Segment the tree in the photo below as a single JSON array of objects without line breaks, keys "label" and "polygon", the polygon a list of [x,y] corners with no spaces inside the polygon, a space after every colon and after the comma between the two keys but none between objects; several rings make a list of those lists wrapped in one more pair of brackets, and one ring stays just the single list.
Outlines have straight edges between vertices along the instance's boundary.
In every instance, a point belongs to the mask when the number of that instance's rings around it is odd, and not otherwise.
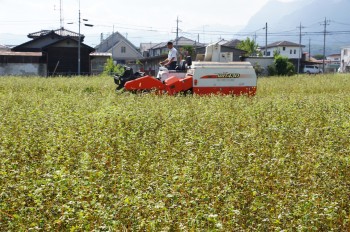
[{"label": "tree", "polygon": [[195,50],[193,46],[189,45],[185,45],[184,47],[183,45],[183,50],[186,51],[188,56],[193,56],[195,54]]},{"label": "tree", "polygon": [[103,74],[108,75],[112,75],[116,74],[121,75],[123,74],[124,70],[121,65],[117,64],[118,65],[115,65],[113,60],[112,58],[108,58],[106,63],[104,67],[104,70]]},{"label": "tree", "polygon": [[253,40],[252,40],[248,37],[247,36],[246,40],[241,41],[237,46],[237,48],[242,50],[246,51],[246,56],[252,56],[257,55],[258,44]]},{"label": "tree", "polygon": [[276,55],[274,59],[274,63],[272,65],[268,66],[268,71],[270,76],[278,75],[281,76],[290,76],[295,74],[295,68],[293,64],[287,59],[289,58],[281,55]]},{"label": "tree", "polygon": [[256,62],[255,62],[253,66],[254,69],[257,76],[258,77],[262,76],[265,70],[261,65]]},{"label": "tree", "polygon": [[324,58],[325,57],[321,54],[317,54],[313,56],[315,59],[319,60],[323,60]]}]

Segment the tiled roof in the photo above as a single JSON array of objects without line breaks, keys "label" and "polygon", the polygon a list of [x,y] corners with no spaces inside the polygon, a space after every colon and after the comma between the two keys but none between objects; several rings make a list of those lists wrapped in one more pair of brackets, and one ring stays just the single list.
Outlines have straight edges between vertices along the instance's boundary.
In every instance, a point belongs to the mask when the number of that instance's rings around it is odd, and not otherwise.
[{"label": "tiled roof", "polygon": [[330,54],[332,55],[328,55],[328,57],[338,57],[342,55],[340,54]]},{"label": "tiled roof", "polygon": [[237,39],[236,39],[229,41],[223,44],[223,45],[228,47],[232,47],[236,48],[236,47],[241,41]]},{"label": "tiled roof", "polygon": [[[299,44],[287,41],[278,41],[267,45],[267,48],[279,47],[283,46],[294,47],[299,47]],[[265,47],[260,47],[261,49],[265,49]],[[305,45],[301,45],[301,47],[305,47]]]},{"label": "tiled roof", "polygon": [[120,33],[119,32],[115,32],[112,34],[104,40],[98,45],[95,48],[97,52],[106,52],[112,48],[121,41],[123,40],[124,41],[137,51],[137,48],[127,39]]},{"label": "tiled roof", "polygon": [[[78,33],[62,28],[55,30],[43,30],[36,32],[28,34],[28,38],[37,38],[48,34],[53,31],[55,33],[58,35],[65,37],[67,36],[74,37],[78,38],[79,37],[79,33]],[[84,35],[81,34],[81,37],[84,38]]]},{"label": "tiled roof", "polygon": [[[189,39],[185,37],[182,36],[177,39],[177,46],[192,46],[197,45],[195,46],[200,47],[205,46],[205,44],[196,42],[196,41]],[[167,42],[162,42],[152,47],[151,49],[166,48],[167,46]],[[175,45],[176,45],[176,40],[169,40]]]}]

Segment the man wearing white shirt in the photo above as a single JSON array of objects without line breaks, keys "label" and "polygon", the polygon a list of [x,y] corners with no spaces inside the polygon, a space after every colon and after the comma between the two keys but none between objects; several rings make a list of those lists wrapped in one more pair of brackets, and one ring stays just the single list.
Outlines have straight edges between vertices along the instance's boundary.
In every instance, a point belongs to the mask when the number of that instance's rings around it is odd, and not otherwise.
[{"label": "man wearing white shirt", "polygon": [[163,65],[167,66],[169,70],[175,70],[177,63],[177,50],[173,47],[173,43],[172,42],[168,42],[167,44],[168,50],[169,48],[168,58],[160,63],[162,65]]}]

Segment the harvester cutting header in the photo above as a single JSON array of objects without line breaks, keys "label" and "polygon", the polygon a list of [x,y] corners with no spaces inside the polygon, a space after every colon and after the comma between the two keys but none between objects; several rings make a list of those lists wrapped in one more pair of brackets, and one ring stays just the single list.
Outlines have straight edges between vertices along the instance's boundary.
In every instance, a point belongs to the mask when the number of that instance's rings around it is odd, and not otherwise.
[{"label": "harvester cutting header", "polygon": [[211,44],[206,47],[206,52],[203,61],[195,61],[194,63],[189,55],[185,60],[180,61],[176,70],[169,70],[165,67],[161,66],[156,77],[146,75],[145,77],[143,73],[133,73],[131,68],[127,68],[122,76],[115,76],[115,82],[118,86],[117,89],[123,89],[134,92],[141,91],[154,91],[160,94],[164,93],[171,95],[182,93],[190,93],[202,95],[214,94],[253,95],[256,93],[257,77],[254,69],[249,62],[228,62],[232,57],[231,53],[224,53],[220,52],[220,44]]}]

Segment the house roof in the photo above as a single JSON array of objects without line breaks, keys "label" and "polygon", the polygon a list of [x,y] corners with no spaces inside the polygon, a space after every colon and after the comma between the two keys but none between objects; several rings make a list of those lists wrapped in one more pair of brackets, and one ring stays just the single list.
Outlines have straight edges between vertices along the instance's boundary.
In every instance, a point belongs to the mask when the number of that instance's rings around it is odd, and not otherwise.
[{"label": "house roof", "polygon": [[[44,36],[52,32],[53,32],[58,35],[65,37],[74,37],[79,38],[79,33],[78,33],[65,29],[62,26],[62,28],[54,30],[43,30],[36,32],[28,34],[28,38],[32,38],[33,39]],[[80,36],[82,39],[83,42],[84,35],[80,34]]]},{"label": "house roof", "polygon": [[152,47],[151,49],[155,49],[167,47],[167,42],[162,42],[160,43],[159,43]]},{"label": "house roof", "polygon": [[[51,46],[66,40],[70,40],[76,43],[78,43],[78,38],[70,37],[69,36],[65,37],[58,35],[53,31],[51,31],[47,34],[36,38],[13,48],[12,51],[33,52],[40,52],[44,49]],[[81,42],[81,46],[84,47],[88,48],[91,52],[95,50],[91,47]],[[43,44],[42,40],[43,41],[45,42]]]},{"label": "house roof", "polygon": [[328,55],[328,57],[338,57],[342,55],[340,54],[330,54],[332,55]]},{"label": "house roof", "polygon": [[[175,45],[177,41],[177,46],[192,46],[201,47],[205,46],[205,44],[196,42],[196,41],[190,39],[182,36],[180,38],[179,36],[177,40],[169,40]],[[161,42],[151,48],[152,49],[166,48],[167,46],[167,42]]]},{"label": "house roof", "polygon": [[228,47],[232,47],[236,48],[237,46],[241,41],[242,40],[234,39],[233,40],[227,41],[223,44],[221,45]]},{"label": "house roof", "polygon": [[151,43],[141,43],[140,46],[140,51],[142,52],[147,51],[158,44],[159,43],[155,43],[149,42]]},{"label": "house roof", "polygon": [[[118,32],[116,32],[112,34],[104,40],[98,45],[95,48],[97,52],[106,52],[108,51],[121,41],[123,41],[127,43],[130,46],[137,52],[140,53],[134,44],[133,44],[126,38],[121,34]],[[141,57],[141,54],[140,55]]]},{"label": "house roof", "polygon": [[[278,41],[267,45],[267,48],[282,47],[282,46],[285,47],[283,46],[294,47],[299,47],[299,44],[287,41]],[[265,45],[264,47],[260,47],[260,49],[265,49]],[[305,47],[305,45],[301,45],[301,47]]]},{"label": "house roof", "polygon": [[43,55],[42,52],[21,52],[5,51],[0,51],[0,56],[20,56],[37,57],[41,57]]},{"label": "house roof", "polygon": [[[55,42],[61,38],[61,36],[57,34],[53,31],[50,31],[50,32],[39,37],[37,37],[31,40],[19,45],[12,48],[11,50],[14,51],[24,51],[28,52],[29,51],[34,52],[38,52],[42,50],[42,48],[53,42]],[[41,41],[45,41],[46,39],[46,42],[45,43],[41,43]]]},{"label": "house roof", "polygon": [[198,46],[202,46],[205,44],[201,43],[195,41],[182,36],[172,41],[175,45],[177,41],[177,45],[180,46],[186,46],[190,45],[190,46],[194,45]]}]

